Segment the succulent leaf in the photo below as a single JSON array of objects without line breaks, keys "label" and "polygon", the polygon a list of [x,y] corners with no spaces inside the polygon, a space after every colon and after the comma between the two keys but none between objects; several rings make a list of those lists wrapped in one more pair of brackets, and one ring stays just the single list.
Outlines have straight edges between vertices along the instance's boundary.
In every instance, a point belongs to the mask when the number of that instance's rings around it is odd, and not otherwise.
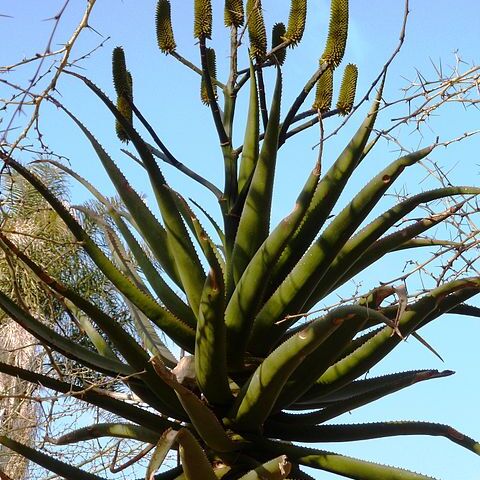
[{"label": "succulent leaf", "polygon": [[158,46],[163,53],[168,54],[176,50],[176,45],[173,32],[171,17],[171,6],[169,0],[158,0],[155,19],[156,25],[156,33]]},{"label": "succulent leaf", "polygon": [[101,408],[114,414],[143,426],[162,432],[175,424],[158,415],[144,410],[128,403],[110,397],[106,392],[101,389],[85,391],[84,386],[75,386],[68,382],[64,382],[32,371],[4,363],[0,361],[0,372],[17,377],[36,385],[66,394],[75,394],[83,401],[94,406]]},{"label": "succulent leaf", "polygon": [[201,288],[205,281],[205,274],[195,249],[189,236],[175,202],[172,192],[169,188],[165,179],[150,150],[145,142],[135,129],[127,122],[106,95],[93,83],[79,74],[69,73],[79,78],[100,98],[126,130],[131,140],[138,152],[148,173],[151,184],[166,227],[168,249],[173,255],[176,267],[181,280],[181,285],[185,291],[192,310],[197,314],[201,295]]},{"label": "succulent leaf", "polygon": [[320,181],[317,188],[304,220],[293,236],[276,265],[273,277],[278,279],[274,286],[278,287],[279,281],[283,280],[306,251],[315,238],[330,214],[353,172],[360,164],[363,158],[362,154],[374,126],[382,94],[383,84],[379,90],[368,114],[359,128],[346,147]]},{"label": "succulent leaf", "polygon": [[49,438],[48,441],[56,445],[65,445],[105,437],[123,438],[132,439],[148,443],[156,443],[160,435],[159,433],[141,426],[129,423],[98,423],[75,430],[56,438]]},{"label": "succulent leaf", "polygon": [[204,451],[196,439],[188,429],[182,429],[179,434],[178,438],[179,444],[179,453],[185,476],[192,479],[217,480],[217,477]]},{"label": "succulent leaf", "polygon": [[351,112],[354,102],[357,82],[358,74],[358,70],[355,64],[348,64],[345,68],[341,86],[338,100],[337,101],[337,108],[341,115],[345,115]]},{"label": "succulent leaf", "polygon": [[257,163],[259,152],[259,102],[256,78],[254,67],[250,60],[250,86],[249,105],[247,119],[247,123],[245,131],[244,143],[240,165],[238,183],[238,188],[240,193],[240,197],[246,196],[255,167]]},{"label": "succulent leaf", "polygon": [[262,446],[267,450],[274,454],[286,454],[289,459],[302,465],[318,469],[356,480],[370,480],[374,478],[379,478],[387,480],[437,480],[432,477],[402,469],[356,459],[351,457],[327,451],[298,446],[289,443],[266,440],[262,442]]},{"label": "succulent leaf", "polygon": [[18,442],[4,435],[0,435],[0,444],[14,451],[31,461],[64,478],[74,478],[80,480],[104,480],[104,478],[98,476],[87,472],[79,468],[59,460],[38,450]]},{"label": "succulent leaf", "polygon": [[344,55],[348,33],[348,25],[349,9],[348,0],[331,0],[331,14],[327,40],[325,50],[321,57],[321,62],[324,62],[330,65],[334,68],[340,64]]},{"label": "succulent leaf", "polygon": [[322,345],[345,321],[349,321],[353,311],[347,307],[341,307],[332,311],[327,315],[310,324],[306,328],[290,338],[271,353],[259,366],[249,381],[245,385],[237,397],[234,409],[235,423],[240,430],[253,431],[260,430],[264,422],[270,413],[284,385],[292,374],[312,351]]},{"label": "succulent leaf", "polygon": [[286,478],[291,473],[292,466],[285,455],[282,455],[264,463],[255,469],[242,476],[239,480],[260,480],[266,478],[270,480],[282,480]]}]

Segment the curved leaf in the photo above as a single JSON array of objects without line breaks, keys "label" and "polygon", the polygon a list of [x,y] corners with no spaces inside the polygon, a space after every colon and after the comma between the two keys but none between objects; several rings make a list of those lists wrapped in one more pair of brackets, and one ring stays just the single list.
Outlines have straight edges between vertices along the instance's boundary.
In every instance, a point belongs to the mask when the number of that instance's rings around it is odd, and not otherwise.
[{"label": "curved leaf", "polygon": [[[313,385],[320,375],[328,369],[337,358],[339,353],[350,343],[352,339],[371,317],[377,318],[381,323],[385,319],[381,314],[365,307],[357,306],[346,306],[342,308],[349,313],[348,320],[344,322],[320,345],[306,357],[292,375],[282,390],[274,410],[280,410],[287,408]],[[330,316],[330,311],[326,316]]]},{"label": "curved leaf", "polygon": [[306,251],[328,218],[354,170],[358,167],[362,159],[362,155],[374,125],[382,96],[383,88],[383,82],[372,105],[369,113],[347,146],[320,181],[317,187],[310,205],[308,209],[304,220],[286,247],[275,268],[273,276],[276,280],[273,285],[275,289],[283,280]]},{"label": "curved leaf", "polygon": [[[201,286],[205,280],[205,275],[194,247],[179,213],[171,192],[163,175],[146,143],[136,131],[128,120],[120,113],[116,107],[98,87],[86,78],[73,72],[66,72],[82,80],[100,99],[105,104],[128,134],[139,154],[148,173],[165,225],[169,249],[175,260],[176,267],[181,280],[181,284],[186,294],[193,311],[197,313],[201,294]],[[77,121],[81,129],[86,133],[85,128]],[[133,215],[136,222],[140,220]]]},{"label": "curved leaf", "polygon": [[230,440],[215,414],[190,390],[179,383],[172,373],[166,369],[162,363],[157,359],[153,357],[152,363],[158,375],[175,391],[197,432],[209,447],[218,452],[228,452],[236,449],[235,444]]},{"label": "curved leaf", "polygon": [[471,438],[461,433],[449,426],[430,422],[406,421],[398,421],[394,422],[382,422],[347,425],[324,425],[310,426],[290,424],[291,425],[276,425],[268,432],[282,440],[293,440],[301,442],[345,442],[404,435],[421,435],[442,436],[455,443],[479,455],[480,455],[480,444]]},{"label": "curved leaf", "polygon": [[[327,394],[342,387],[367,371],[394,348],[403,339],[395,334],[391,327],[387,326],[378,331],[374,336],[370,338],[356,350],[330,367],[317,381],[317,393]],[[418,301],[408,306],[406,310],[399,318],[398,329],[404,337],[416,330],[428,316],[434,313],[437,316],[446,311],[446,306],[440,309],[440,304],[443,299],[456,292],[461,292],[468,288],[477,292],[480,290],[480,277],[471,277],[466,279],[449,282],[432,290]],[[459,298],[457,303],[461,303],[464,299]]]},{"label": "curved leaf", "polygon": [[94,370],[114,376],[119,374],[124,375],[131,375],[136,372],[133,368],[117,360],[106,357],[76,343],[64,336],[59,334],[35,318],[26,311],[21,308],[0,290],[0,308],[11,318],[26,330],[34,336],[56,351]]},{"label": "curved leaf", "polygon": [[289,443],[277,442],[266,440],[260,443],[265,449],[275,454],[285,453],[291,460],[299,463],[302,465],[329,472],[356,480],[370,480],[374,479],[391,480],[435,480],[434,478],[402,469],[361,460],[331,452],[303,447],[296,446]]},{"label": "curved leaf", "polygon": [[422,381],[450,376],[455,372],[448,370],[443,371],[433,370],[415,370],[355,381],[328,395],[316,395],[315,386],[295,402],[295,407],[305,409],[322,408],[321,412],[317,412],[288,416],[282,415],[282,421],[297,423],[303,423],[303,417],[306,423],[312,424],[313,419],[317,424],[363,405]]},{"label": "curved leaf", "polygon": [[63,445],[105,437],[123,438],[136,440],[147,443],[153,443],[157,442],[160,436],[159,432],[154,431],[138,425],[126,423],[98,423],[75,430],[56,438],[48,438],[47,441],[56,445]]},{"label": "curved leaf", "polygon": [[86,472],[79,468],[56,459],[51,456],[41,452],[35,449],[20,443],[1,434],[0,439],[0,444],[14,451],[20,455],[52,472],[65,478],[84,480],[105,480],[105,478]]},{"label": "curved leaf", "polygon": [[89,236],[65,207],[43,184],[38,178],[13,159],[0,152],[0,158],[7,162],[40,193],[60,216],[77,240],[82,242],[84,248],[99,268],[126,297],[133,303],[149,318],[154,322],[180,345],[188,351],[193,351],[194,333],[192,329],[172,315],[159,305],[148,295],[134,286],[132,282],[119,271]]},{"label": "curved leaf", "polygon": [[320,175],[320,167],[317,163],[312,171],[297,199],[293,210],[288,216],[284,218],[262,244],[246,268],[237,285],[229,301],[225,314],[225,320],[227,327],[228,338],[227,339],[230,363],[241,363],[248,339],[252,321],[257,312],[273,268],[283,249],[300,223],[309,205]]},{"label": "curved leaf", "polygon": [[[329,292],[336,288],[339,280],[346,276],[348,272],[363,256],[369,247],[397,222],[411,212],[421,204],[434,200],[449,197],[455,195],[476,194],[480,194],[480,189],[475,187],[446,187],[425,192],[411,197],[397,204],[378,217],[349,240],[348,240],[335,258],[321,282],[312,295],[306,306],[307,309],[315,304]],[[435,224],[447,218],[441,214],[431,217]],[[449,210],[444,214],[453,214],[459,207]]]},{"label": "curved leaf", "polygon": [[227,372],[226,345],[224,316],[225,302],[225,293],[222,273],[211,271],[208,276],[202,295],[196,333],[195,368],[197,382],[209,403],[213,405],[227,405],[233,398],[230,390]]},{"label": "curved leaf", "polygon": [[99,388],[86,388],[62,381],[15,366],[0,362],[0,372],[16,377],[31,383],[37,385],[62,393],[71,395],[78,399],[95,406],[101,408],[114,414],[148,428],[161,432],[168,428],[175,426],[175,424],[165,418],[125,402],[112,397],[110,392]]},{"label": "curved leaf", "polygon": [[270,111],[269,120],[261,150],[257,161],[240,220],[234,246],[232,257],[233,278],[236,284],[240,278],[249,262],[268,235],[271,210],[271,205],[276,159],[277,155],[282,81],[281,72],[277,68],[277,78]]},{"label": "curved leaf", "polygon": [[239,480],[284,480],[290,473],[292,465],[284,454],[269,461],[264,463],[258,467],[239,478]]},{"label": "curved leaf", "polygon": [[[272,328],[274,324],[289,314],[296,314],[301,311],[328,269],[337,254],[387,190],[407,166],[414,165],[432,151],[432,146],[402,157],[395,161],[372,179],[332,221],[266,303],[255,320],[252,337],[263,350],[273,338],[275,341],[288,326],[288,322],[283,322],[282,326],[275,326],[274,330],[279,331],[277,338],[272,333]],[[252,353],[262,354],[258,349]]]},{"label": "curved leaf", "polygon": [[317,348],[321,348],[322,344],[344,323],[348,323],[357,316],[357,310],[361,310],[360,314],[365,322],[367,309],[359,309],[355,307],[339,307],[321,318],[313,322],[304,329],[287,340],[270,354],[258,367],[248,383],[245,384],[237,397],[232,414],[235,424],[240,430],[255,431],[260,429],[273,408],[282,389],[293,372],[305,361],[305,357]]}]

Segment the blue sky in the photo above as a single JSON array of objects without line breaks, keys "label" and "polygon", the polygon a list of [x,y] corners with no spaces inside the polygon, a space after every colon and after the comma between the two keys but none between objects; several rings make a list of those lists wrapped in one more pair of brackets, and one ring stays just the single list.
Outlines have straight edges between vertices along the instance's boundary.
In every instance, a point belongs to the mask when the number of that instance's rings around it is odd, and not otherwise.
[{"label": "blue sky", "polygon": [[[105,45],[82,63],[83,72],[109,94],[114,94],[110,74],[111,49],[118,45],[124,45],[128,66],[133,75],[136,103],[180,160],[217,184],[222,185],[222,168],[209,110],[199,103],[199,78],[173,59],[162,55],[156,47],[154,28],[154,0],[102,0],[95,5],[90,25],[104,37],[111,37]],[[448,316],[427,328],[422,334],[444,357],[445,365],[413,340],[407,342],[373,373],[384,373],[417,368],[451,369],[457,372],[455,376],[420,384],[341,418],[346,422],[417,419],[446,423],[475,438],[480,439],[480,422],[478,414],[478,320]],[[401,89],[414,79],[418,68],[427,78],[436,78],[432,62],[446,69],[455,64],[455,51],[467,63],[478,62],[480,3],[474,0],[412,0],[405,45],[390,70],[385,97],[390,100],[401,98]],[[473,480],[478,478],[479,458],[442,438],[405,437],[320,447],[375,461],[402,466],[446,480]],[[359,68],[358,98],[366,90],[396,45],[403,14],[403,2],[390,0],[351,0],[351,19],[349,37],[344,63],[356,63]],[[0,13],[14,18],[0,18],[3,49],[0,62],[7,65],[44,50],[53,22],[44,20],[57,12],[63,1],[3,0],[0,4]],[[65,76],[58,84],[59,99],[86,123],[129,176],[137,189],[149,195],[148,186],[140,170],[120,151],[111,116],[79,81]],[[42,107],[40,127],[50,147],[70,160],[72,166],[105,193],[114,193],[92,150],[78,131],[61,112],[46,104]],[[285,89],[283,100],[284,111],[316,67],[326,36],[329,12],[329,1],[311,0],[309,4],[311,14],[304,41],[296,50],[288,52],[284,69]],[[297,136],[282,150],[278,165],[273,221],[278,221],[290,210],[299,187],[316,159],[316,151],[311,149],[318,140],[318,129],[314,127],[303,135]],[[402,144],[411,149],[427,145],[438,135],[444,141],[478,127],[478,111],[452,105],[430,120],[419,135],[410,125],[397,130]],[[453,184],[478,184],[478,138],[474,137],[443,150],[436,150],[431,158],[450,170]],[[192,2],[172,0],[175,35],[179,50],[185,57],[197,61],[198,53],[192,34]],[[395,144],[383,142],[374,152],[346,194],[357,191],[368,178],[398,156]],[[198,200],[212,212],[219,212],[214,200],[171,168],[165,167],[165,172],[173,187]],[[401,273],[404,258],[395,257],[363,277],[365,291]],[[84,2],[71,0],[54,39],[54,48],[66,40],[81,17]],[[227,59],[228,51],[223,20],[222,1],[213,1],[215,9],[214,36],[220,73]],[[351,120],[348,126],[325,145],[324,160],[327,166],[362,119],[364,107]],[[398,181],[397,192],[404,186],[413,194],[438,184],[425,178],[425,170],[417,169]],[[288,19],[289,1],[263,0],[267,25]],[[91,31],[84,32],[74,51],[73,58],[83,55],[102,41],[102,37]],[[377,125],[388,128],[391,118],[407,113],[404,104],[395,110],[382,112]],[[8,81],[23,82],[32,75],[33,64],[8,74]],[[73,187],[73,202],[83,201],[86,197],[81,188]],[[241,120],[237,127],[237,144],[243,136]],[[326,126],[327,132],[339,123],[333,118]],[[0,97],[8,97],[8,91],[0,84]],[[14,121],[19,126],[29,117],[21,116]],[[318,479],[335,478],[328,474],[315,474]],[[23,153],[21,158],[27,162],[30,158]],[[384,207],[392,203],[387,198]]]}]

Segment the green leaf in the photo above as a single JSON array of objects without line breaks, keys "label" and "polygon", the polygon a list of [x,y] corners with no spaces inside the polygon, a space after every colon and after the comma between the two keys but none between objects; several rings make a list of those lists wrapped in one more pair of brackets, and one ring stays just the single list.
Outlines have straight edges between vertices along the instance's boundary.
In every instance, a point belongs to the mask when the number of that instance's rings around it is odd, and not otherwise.
[{"label": "green leaf", "polygon": [[317,187],[311,203],[308,209],[304,220],[291,239],[278,262],[272,277],[275,278],[274,287],[278,286],[306,251],[313,241],[329,216],[353,172],[359,165],[362,160],[362,154],[374,126],[382,96],[383,88],[382,84],[368,114],[359,128],[346,147],[320,181]]},{"label": "green leaf", "polygon": [[239,480],[284,480],[290,473],[292,465],[284,454],[269,461],[264,463],[260,466],[242,476]]},{"label": "green leaf", "polygon": [[[365,324],[370,317],[374,317],[382,321],[382,315],[368,308],[357,306],[347,306],[342,308],[349,313],[346,320],[319,346],[307,356],[300,366],[296,370],[284,387],[278,399],[275,410],[281,410],[288,407],[312,386],[321,374],[331,366],[337,358],[338,354],[350,343],[352,339]],[[330,316],[330,311],[326,316]]]},{"label": "green leaf", "polygon": [[152,363],[158,375],[169,385],[174,389],[198,434],[209,447],[218,452],[229,452],[235,450],[236,446],[227,435],[223,427],[215,415],[192,391],[180,384],[171,372],[167,370],[163,364],[156,358],[152,358]]},{"label": "green leaf", "polygon": [[[79,78],[98,96],[109,109],[127,133],[141,158],[146,169],[165,224],[169,249],[173,256],[181,282],[193,311],[198,312],[201,293],[201,287],[204,283],[205,277],[200,261],[176,206],[175,201],[165,179],[148,146],[132,126],[123,116],[116,107],[98,87],[86,78],[72,72],[66,72]],[[135,221],[140,222],[137,216],[133,215]]]},{"label": "green leaf", "polygon": [[71,431],[57,438],[48,438],[47,441],[56,445],[65,445],[105,437],[109,437],[131,439],[146,443],[156,443],[161,435],[157,432],[138,425],[126,423],[97,423],[92,425]]},{"label": "green leaf", "polygon": [[148,428],[161,432],[168,428],[176,425],[165,418],[125,402],[116,399],[111,396],[111,392],[98,388],[86,388],[69,383],[54,379],[45,375],[39,374],[32,371],[0,362],[0,372],[16,377],[36,385],[66,394],[72,395],[80,400],[110,412],[114,414]]},{"label": "green leaf", "polygon": [[276,159],[277,154],[281,98],[282,88],[281,72],[277,68],[277,78],[270,111],[268,123],[260,154],[257,161],[240,220],[232,256],[233,278],[236,284],[240,278],[248,264],[262,243],[268,236]]},{"label": "green leaf", "polygon": [[[281,332],[276,335],[271,333],[273,325],[290,314],[296,314],[303,310],[305,305],[338,253],[345,244],[350,236],[363,221],[385,192],[406,167],[415,164],[431,152],[432,148],[428,147],[417,152],[402,157],[394,162],[372,179],[332,221],[286,278],[264,306],[255,321],[252,336],[256,343],[264,349],[272,340],[277,340],[283,331],[290,325],[286,322],[279,326],[274,329]],[[260,354],[257,348],[253,353]]]},{"label": "green leaf", "polygon": [[45,325],[20,307],[0,290],[0,308],[4,310],[6,314],[26,330],[34,336],[56,351],[94,370],[114,376],[119,374],[126,375],[132,375],[135,370],[119,361],[106,357],[76,343]]},{"label": "green leaf", "polygon": [[305,466],[325,471],[356,480],[370,480],[374,479],[391,480],[435,480],[434,478],[402,469],[361,460],[331,452],[309,448],[296,446],[289,443],[278,442],[256,439],[256,444],[260,445],[268,451],[274,454],[286,454],[290,460]]},{"label": "green leaf", "polygon": [[[342,387],[367,371],[398,345],[402,338],[395,334],[391,326],[386,326],[364,343],[356,350],[330,367],[317,381],[317,393],[327,394]],[[469,289],[478,292],[480,288],[480,277],[472,277],[466,279],[449,282],[432,290],[418,301],[408,306],[399,319],[398,329],[404,337],[416,330],[430,314],[440,315],[456,304],[440,307],[441,300],[454,293]],[[461,303],[465,299],[459,298],[457,303]]]},{"label": "green leaf", "polygon": [[441,436],[479,455],[480,455],[480,444],[471,438],[461,433],[449,426],[430,422],[406,421],[396,421],[392,422],[382,422],[347,425],[322,425],[310,426],[293,424],[287,425],[278,425],[278,428],[272,428],[268,433],[282,440],[294,440],[300,442],[346,442],[380,438],[393,436],[410,435],[420,435]]},{"label": "green leaf", "polygon": [[[407,247],[409,242],[418,235],[430,229],[451,216],[455,213],[456,209],[450,210],[449,208],[446,212],[421,219],[406,227],[382,238],[378,240],[365,250],[353,264],[338,281],[332,288],[337,288],[390,252],[398,250],[403,246]],[[309,305],[315,300],[313,295],[311,301],[306,305]]]},{"label": "green leaf", "polygon": [[[164,413],[176,418],[184,418],[184,413],[175,395],[156,375],[149,361],[150,357],[144,349],[125,331],[121,325],[93,304],[79,295],[72,289],[66,287],[53,279],[36,264],[25,255],[0,233],[0,237],[8,246],[42,281],[59,294],[67,298],[90,317],[108,336],[133,369],[133,372],[138,372],[138,378],[144,379],[161,404],[155,406]],[[18,308],[11,300],[8,304],[11,312],[15,312]],[[113,361],[99,355],[103,362],[111,362]],[[59,336],[58,342],[64,341],[69,343],[69,340]],[[86,349],[87,353],[87,358],[96,354]],[[53,346],[67,356],[68,351],[60,350]],[[78,346],[72,342],[73,348]]]},{"label": "green leaf", "polygon": [[158,441],[148,465],[146,471],[145,480],[153,480],[155,472],[158,470],[164,461],[168,453],[173,447],[174,443],[177,441],[180,431],[169,429],[165,431]]},{"label": "green leaf", "polygon": [[[364,255],[368,248],[372,247],[372,251],[378,251],[378,244],[375,248],[371,245],[378,239],[391,227],[421,204],[435,200],[455,195],[480,194],[480,189],[475,187],[446,187],[425,192],[411,197],[397,204],[378,217],[349,240],[340,251],[326,273],[321,282],[312,295],[306,306],[307,309],[317,303],[325,295],[340,285],[339,280],[348,277],[348,272]],[[447,217],[440,215],[431,217],[435,225]],[[447,214],[453,214],[455,210],[449,210]]]},{"label": "green leaf", "polygon": [[186,479],[191,480],[217,480],[217,477],[205,453],[199,443],[188,429],[181,429],[178,439],[180,445],[179,452]]},{"label": "green leaf", "polygon": [[350,321],[352,317],[356,316],[358,309],[365,322],[367,309],[360,309],[353,307],[339,307],[321,318],[313,322],[304,329],[287,340],[270,354],[258,367],[249,381],[244,386],[237,397],[231,416],[238,429],[245,431],[256,431],[260,429],[272,410],[282,389],[292,374],[302,363],[309,354],[317,348],[321,348],[324,343],[342,324]]},{"label": "green leaf", "polygon": [[180,212],[184,219],[185,219],[197,241],[210,267],[219,279],[224,277],[224,272],[225,266],[224,261],[218,249],[207,233],[204,229],[197,217],[190,207],[185,199],[178,192],[174,192],[178,200],[177,204]]},{"label": "green leaf", "polygon": [[[38,178],[12,158],[8,158],[9,165],[31,184],[47,201],[60,216],[77,240],[82,243],[85,250],[99,268],[126,297],[133,303],[149,318],[170,336],[182,347],[189,351],[193,351],[194,333],[192,329],[168,312],[144,292],[140,290],[116,268],[65,207],[62,202],[46,188]],[[71,291],[71,294],[80,300],[79,296]],[[39,268],[40,278],[43,271]]]},{"label": "green leaf", "polygon": [[52,457],[35,449],[20,443],[1,434],[0,439],[0,444],[14,451],[20,455],[54,473],[68,479],[85,480],[105,480],[105,478],[86,472],[83,470],[67,463],[63,462]]},{"label": "green leaf", "polygon": [[167,245],[167,234],[164,229],[142,200],[136,191],[132,188],[123,174],[104,149],[87,128],[68,110],[64,106],[61,107],[65,112],[77,125],[82,131],[90,142],[119,195],[135,222],[138,226],[143,237],[146,241],[160,263],[170,277],[181,287],[183,286],[178,278],[178,273],[176,269],[172,253]]},{"label": "green leaf", "polygon": [[309,205],[319,179],[320,167],[316,163],[296,201],[293,211],[283,219],[263,243],[250,262],[238,282],[225,312],[225,320],[227,327],[227,338],[229,358],[230,363],[241,364],[246,346],[253,319],[258,311],[259,306],[263,300],[263,296],[275,263],[278,259],[283,249],[299,225]]},{"label": "green leaf", "polygon": [[303,423],[303,419],[311,425],[314,417],[315,423],[321,423],[327,420],[393,393],[422,381],[450,376],[455,372],[448,370],[443,371],[433,370],[415,370],[355,381],[328,395],[316,395],[315,386],[296,401],[295,408],[302,409],[322,408],[321,412],[317,412],[287,416],[282,416],[282,421],[289,423],[293,422]]},{"label": "green leaf", "polygon": [[100,355],[110,358],[114,360],[119,360],[103,337],[97,331],[92,324],[87,315],[86,315],[71,302],[67,299],[64,299],[65,304],[70,311],[71,311],[81,328],[87,335],[97,350]]},{"label": "green leaf", "polygon": [[238,183],[239,196],[242,196],[242,191],[249,188],[250,182],[258,160],[259,150],[259,103],[256,79],[253,63],[250,60],[250,90],[249,107],[247,117],[247,122],[241,160],[240,165]]},{"label": "green leaf", "polygon": [[213,405],[228,405],[233,397],[230,390],[227,372],[225,326],[224,320],[225,298],[225,289],[222,277],[216,272],[212,270],[207,277],[203,291],[196,333],[195,368],[197,382],[209,403]]}]

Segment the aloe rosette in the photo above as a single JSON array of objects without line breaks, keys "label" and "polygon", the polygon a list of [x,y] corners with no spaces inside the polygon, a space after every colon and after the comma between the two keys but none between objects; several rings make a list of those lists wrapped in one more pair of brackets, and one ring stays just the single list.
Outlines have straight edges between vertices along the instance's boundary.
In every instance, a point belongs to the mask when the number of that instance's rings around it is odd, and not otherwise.
[{"label": "aloe rosette", "polygon": [[[146,474],[146,479],[310,479],[303,467],[311,467],[347,478],[405,480],[432,478],[421,474],[340,455],[324,449],[326,444],[401,435],[439,435],[479,455],[480,444],[449,426],[427,422],[395,421],[349,425],[326,423],[336,417],[422,381],[450,376],[450,370],[416,370],[365,379],[361,377],[403,341],[427,324],[450,312],[479,316],[479,310],[465,303],[480,291],[480,276],[446,282],[415,298],[388,305],[383,301],[395,291],[384,285],[306,322],[300,321],[315,305],[379,259],[397,250],[453,243],[420,236],[454,215],[461,206],[416,220],[406,228],[394,228],[410,212],[435,200],[480,194],[480,188],[447,186],[408,197],[364,224],[401,174],[433,152],[430,146],[396,159],[376,175],[338,213],[332,214],[350,179],[372,149],[372,137],[382,95],[383,79],[366,117],[326,173],[316,163],[298,195],[293,211],[275,226],[270,225],[277,153],[292,134],[294,123],[306,117],[298,114],[309,93],[317,87],[314,113],[323,117],[348,114],[353,108],[357,74],[356,66],[347,64],[336,110],[331,110],[335,69],[344,57],[348,28],[348,0],[332,0],[328,40],[317,70],[282,117],[283,64],[286,48],[298,45],[303,35],[307,14],[307,1],[292,0],[288,26],[275,25],[271,51],[268,47],[261,1],[225,1],[224,24],[230,29],[233,53],[227,82],[218,80],[214,49],[206,45],[212,35],[212,2],[195,0],[194,37],[198,40],[200,67],[191,64],[177,52],[169,0],[159,0],[156,14],[157,36],[160,49],[200,73],[201,101],[210,108],[226,175],[223,190],[178,161],[135,104],[132,79],[122,48],[114,49],[113,72],[117,102],[81,74],[67,71],[85,85],[114,116],[119,139],[134,146],[135,156],[150,180],[161,220],[149,208],[90,130],[67,107],[57,104],[87,138],[122,200],[122,209],[66,165],[56,164],[88,189],[103,208],[103,216],[85,211],[104,231],[107,249],[90,237],[72,213],[32,172],[5,152],[0,154],[3,161],[27,180],[41,193],[129,306],[132,328],[128,331],[95,303],[56,279],[22,251],[8,235],[0,232],[0,240],[53,294],[62,298],[88,320],[90,347],[77,344],[40,321],[1,291],[0,305],[8,315],[52,349],[107,377],[119,378],[143,403],[137,406],[110,396],[101,388],[85,389],[80,378],[75,386],[53,376],[0,363],[0,371],[57,392],[68,393],[121,419],[76,430],[50,441],[63,445],[105,437],[133,439],[153,446]],[[167,184],[158,160],[171,164],[217,197],[222,223],[200,208],[211,226],[205,229],[190,203]],[[1,443],[62,477],[82,480],[102,478],[1,435]],[[249,90],[243,145],[234,146],[232,136],[237,98],[244,87]],[[244,70],[238,70],[239,36],[244,28],[251,42]],[[157,474],[169,450],[178,450],[178,467]],[[268,105],[262,71],[273,67],[276,78]],[[187,354],[179,361],[167,346],[173,343]],[[319,443],[322,449],[302,447],[300,442]],[[134,118],[146,133],[140,134],[133,125]],[[171,340],[162,342],[160,331]]]}]

